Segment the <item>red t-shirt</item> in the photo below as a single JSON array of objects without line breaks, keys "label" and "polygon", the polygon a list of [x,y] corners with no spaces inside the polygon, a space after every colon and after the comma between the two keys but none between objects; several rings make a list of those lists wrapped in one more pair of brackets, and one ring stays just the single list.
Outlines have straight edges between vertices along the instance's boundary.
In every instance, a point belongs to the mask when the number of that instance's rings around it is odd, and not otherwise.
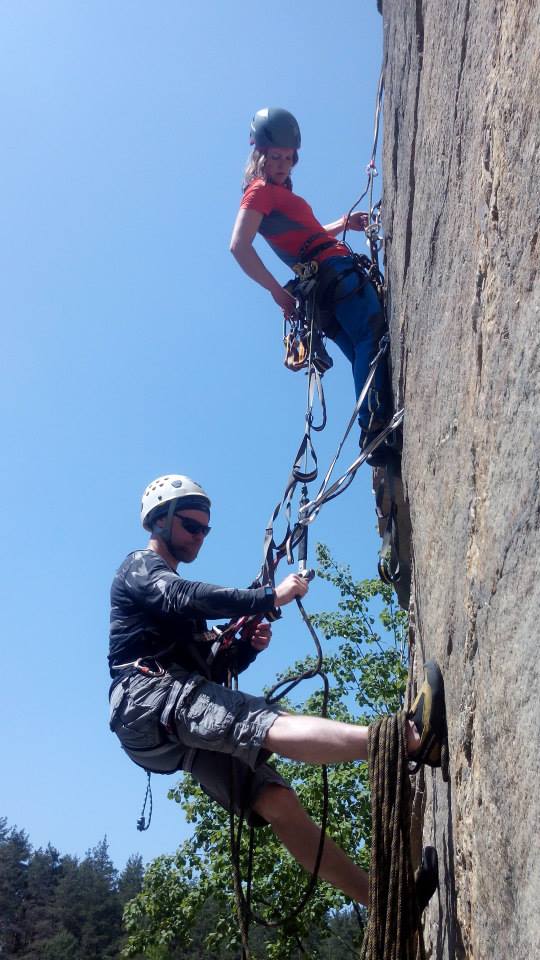
[{"label": "red t-shirt", "polygon": [[345,245],[328,234],[314,215],[312,209],[306,201],[284,186],[268,183],[261,179],[255,179],[247,187],[242,198],[241,209],[252,209],[263,215],[258,232],[263,236],[280,259],[290,266],[298,262],[301,251],[304,260],[310,260],[309,251],[331,240],[333,245],[313,257],[319,262],[333,256],[348,255],[349,251]]}]

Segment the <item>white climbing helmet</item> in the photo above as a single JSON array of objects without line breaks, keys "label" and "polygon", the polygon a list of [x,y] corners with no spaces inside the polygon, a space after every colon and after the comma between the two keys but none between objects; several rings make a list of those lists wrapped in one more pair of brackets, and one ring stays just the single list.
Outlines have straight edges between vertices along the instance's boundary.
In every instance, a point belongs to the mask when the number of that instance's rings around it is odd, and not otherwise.
[{"label": "white climbing helmet", "polygon": [[141,509],[141,523],[146,530],[152,531],[152,524],[158,515],[168,512],[169,505],[176,500],[178,507],[182,506],[187,509],[200,509],[209,513],[211,501],[200,485],[185,475],[170,474],[156,478],[147,486],[142,496]]}]

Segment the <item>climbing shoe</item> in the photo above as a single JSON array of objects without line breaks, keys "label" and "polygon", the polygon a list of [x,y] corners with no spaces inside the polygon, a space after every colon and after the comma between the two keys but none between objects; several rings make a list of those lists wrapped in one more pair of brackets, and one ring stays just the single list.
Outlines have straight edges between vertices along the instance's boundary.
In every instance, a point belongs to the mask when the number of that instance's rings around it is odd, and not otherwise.
[{"label": "climbing shoe", "polygon": [[434,660],[426,662],[424,666],[425,678],[422,686],[407,716],[415,725],[421,738],[419,747],[409,755],[409,772],[413,774],[417,773],[423,763],[433,767],[440,767],[443,752],[447,757],[447,729],[443,679],[440,669]]},{"label": "climbing shoe", "polygon": [[[370,467],[385,466],[388,461],[388,449],[384,440],[383,442],[366,457],[366,462]],[[359,445],[362,452],[374,441],[381,431],[382,427],[378,430],[371,430],[369,431],[362,429],[361,432]]]},{"label": "climbing shoe", "polygon": [[433,895],[437,889],[439,884],[438,877],[438,857],[436,849],[431,846],[423,848],[422,857],[422,861],[420,866],[415,873],[415,888],[417,905],[420,915],[424,911]]},{"label": "climbing shoe", "polygon": [[386,445],[397,459],[401,458],[403,447],[403,426],[401,422],[397,427],[389,433],[385,441]]},{"label": "climbing shoe", "polygon": [[[366,463],[372,467],[381,467],[393,463],[396,469],[399,468],[403,441],[401,426],[400,426],[390,432],[384,440],[366,457]],[[380,421],[375,424],[371,423],[369,429],[361,428],[359,446],[362,451],[375,440],[386,426],[385,422]]]}]

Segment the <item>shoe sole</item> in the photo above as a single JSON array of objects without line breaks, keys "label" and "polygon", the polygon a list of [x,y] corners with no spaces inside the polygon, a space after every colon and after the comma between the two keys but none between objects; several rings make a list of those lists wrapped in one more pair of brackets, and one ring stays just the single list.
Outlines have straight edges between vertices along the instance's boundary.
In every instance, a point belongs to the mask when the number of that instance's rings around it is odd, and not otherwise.
[{"label": "shoe sole", "polygon": [[448,752],[446,715],[443,676],[435,660],[425,662],[424,668],[425,679],[408,715],[413,721],[421,708],[421,744],[410,759],[413,766],[412,773],[416,773],[422,764],[434,767],[441,767],[444,781],[448,782]]}]

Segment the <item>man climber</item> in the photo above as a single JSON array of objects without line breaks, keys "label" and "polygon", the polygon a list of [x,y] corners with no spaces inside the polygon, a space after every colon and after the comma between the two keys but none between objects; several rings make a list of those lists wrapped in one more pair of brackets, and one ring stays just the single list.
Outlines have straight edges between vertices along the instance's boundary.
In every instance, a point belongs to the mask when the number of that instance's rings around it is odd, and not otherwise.
[{"label": "man climber", "polygon": [[[190,563],[196,558],[210,529],[210,499],[199,485],[187,477],[173,474],[158,478],[144,490],[140,520],[151,536],[147,548],[131,552],[117,571],[112,584],[109,665],[112,678],[110,724],[128,757],[147,770],[160,773],[188,770],[207,794],[228,810],[231,805],[231,778],[236,783],[233,805],[242,806],[250,823],[259,826],[269,824],[288,850],[308,872],[313,869],[321,831],[304,810],[293,790],[267,762],[271,754],[315,764],[368,760],[368,727],[286,712],[260,698],[223,686],[229,670],[241,673],[271,641],[271,626],[261,620],[308,591],[308,581],[291,573],[276,586],[235,589],[185,579],[176,572],[179,563]],[[410,761],[438,767],[445,732],[444,698],[441,674],[434,663],[426,664],[426,679],[407,721],[407,750]],[[326,836],[319,875],[356,902],[368,904],[368,877],[330,838]],[[209,631],[205,620],[243,617],[253,617],[243,628],[240,642],[216,650],[216,633]],[[422,910],[436,885],[425,885],[416,897]]]}]

